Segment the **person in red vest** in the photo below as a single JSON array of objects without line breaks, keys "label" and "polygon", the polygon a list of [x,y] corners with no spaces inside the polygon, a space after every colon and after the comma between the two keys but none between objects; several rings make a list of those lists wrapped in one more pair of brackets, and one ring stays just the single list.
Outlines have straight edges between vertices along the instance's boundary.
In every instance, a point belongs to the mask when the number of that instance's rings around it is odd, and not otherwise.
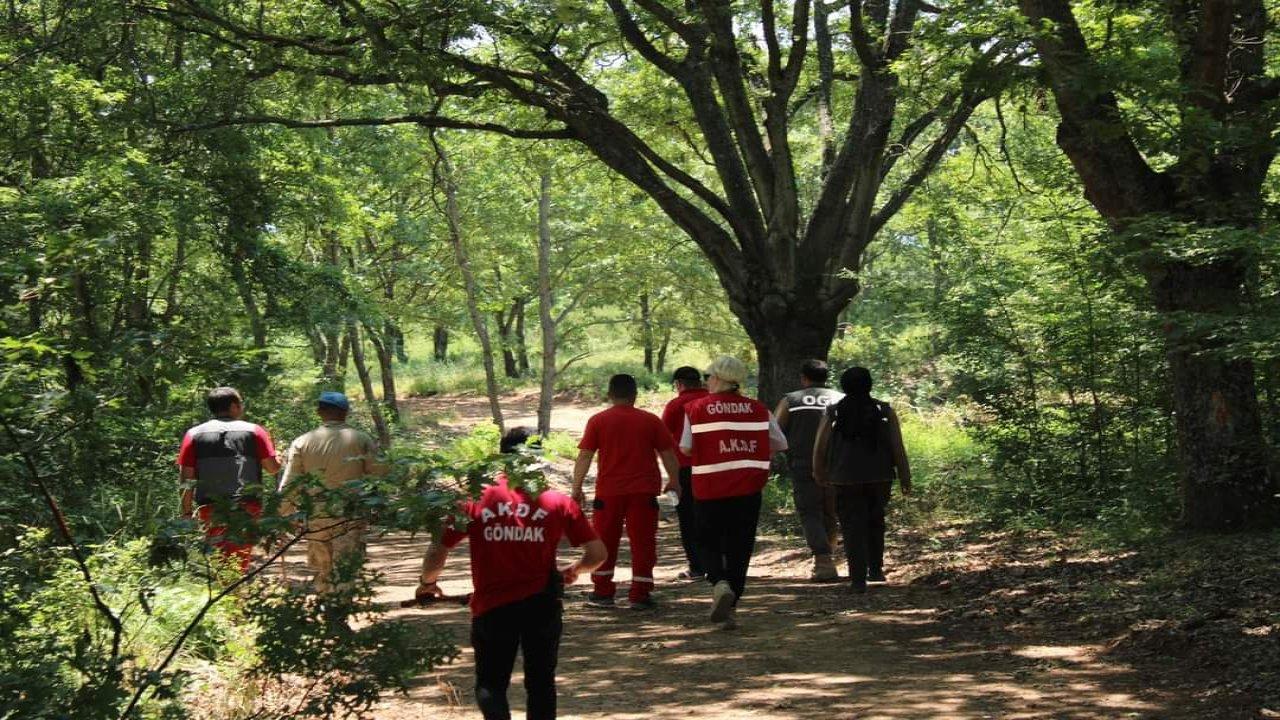
[{"label": "person in red vest", "polygon": [[637,384],[632,375],[618,374],[609,379],[608,396],[613,406],[591,417],[585,428],[573,474],[573,499],[581,504],[585,501],[583,483],[596,453],[600,455],[592,514],[593,526],[608,550],[608,560],[591,574],[595,590],[587,597],[588,603],[601,607],[613,607],[616,588],[613,578],[621,536],[625,525],[630,544],[632,577],[628,595],[631,610],[648,610],[656,606],[651,596],[654,583],[653,572],[657,560],[656,539],[659,510],[656,496],[663,491],[657,459],[662,458],[669,480],[665,490],[679,492],[679,468],[674,449],[675,444],[671,434],[656,415],[635,407]]},{"label": "person in red vest", "polygon": [[[556,716],[556,669],[562,630],[562,586],[574,583],[581,574],[595,570],[607,555],[577,503],[562,493],[550,489],[534,495],[522,487],[513,487],[502,472],[483,490],[479,499],[464,503],[462,509],[469,522],[465,528],[447,528],[439,540],[433,542],[424,559],[420,583],[414,595],[421,601],[444,597],[437,582],[450,549],[465,539],[470,539],[473,592],[471,596],[471,642],[475,653],[476,699],[485,720],[510,720],[507,692],[517,652],[523,655],[528,720],[553,720]],[[575,546],[584,547],[580,560],[557,570],[556,551],[562,536]],[[530,434],[527,428],[514,428],[501,439],[503,453],[517,453]]]},{"label": "person in red vest", "polygon": [[[705,576],[697,550],[694,499],[692,491],[692,457],[677,449],[680,488],[677,512],[681,541],[688,566],[687,570],[681,571],[678,578],[683,581],[692,582],[702,580]],[[681,437],[686,420],[686,406],[691,402],[707,395],[708,391],[703,386],[702,373],[694,367],[683,366],[673,371],[672,382],[677,395],[666,404],[662,416],[663,423],[674,437]]]},{"label": "person in red vest", "polygon": [[785,436],[767,407],[756,400],[742,395],[740,389],[747,376],[746,366],[736,358],[725,356],[715,360],[707,370],[709,395],[687,404],[687,420],[680,444],[681,449],[692,457],[692,487],[695,501],[699,548],[706,577],[713,587],[710,619],[728,630],[736,627],[736,606],[745,589],[747,573],[753,551],[762,498],[762,490],[767,482],[773,453],[788,449]]}]

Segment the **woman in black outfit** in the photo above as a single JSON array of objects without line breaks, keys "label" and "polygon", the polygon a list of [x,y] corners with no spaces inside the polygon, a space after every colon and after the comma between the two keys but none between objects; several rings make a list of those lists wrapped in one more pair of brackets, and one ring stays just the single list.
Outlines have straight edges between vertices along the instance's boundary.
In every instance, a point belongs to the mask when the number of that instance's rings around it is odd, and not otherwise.
[{"label": "woman in black outfit", "polygon": [[865,593],[869,582],[884,582],[883,562],[886,508],[891,495],[892,480],[897,477],[904,495],[911,493],[911,476],[897,416],[888,404],[871,397],[872,380],[868,369],[852,366],[841,375],[840,384],[845,397],[827,410],[819,427],[814,447],[813,470],[817,484],[835,486],[839,521],[843,536],[853,592]]}]

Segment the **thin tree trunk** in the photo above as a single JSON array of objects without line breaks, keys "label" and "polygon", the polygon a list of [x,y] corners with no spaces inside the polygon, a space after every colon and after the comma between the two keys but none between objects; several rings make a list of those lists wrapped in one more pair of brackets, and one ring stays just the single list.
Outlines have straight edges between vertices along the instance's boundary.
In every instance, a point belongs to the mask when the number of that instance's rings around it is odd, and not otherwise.
[{"label": "thin tree trunk", "polygon": [[161,324],[167,327],[172,321],[178,310],[178,293],[181,279],[186,268],[188,237],[186,228],[189,222],[189,218],[183,218],[187,214],[184,210],[180,215],[180,220],[177,235],[175,250],[172,263],[169,270],[168,285],[165,301],[165,307],[161,315]]},{"label": "thin tree trunk", "polygon": [[388,346],[391,341],[381,337],[365,322],[365,330],[370,342],[374,347],[380,370],[380,376],[383,392],[383,404],[389,421],[394,424],[399,423],[398,395],[396,386],[393,354]]},{"label": "thin tree trunk", "polygon": [[449,240],[453,248],[456,261],[463,279],[467,311],[481,347],[482,360],[486,379],[486,389],[490,405],[492,419],[502,433],[506,431],[499,396],[499,388],[493,356],[492,342],[485,319],[478,306],[478,292],[467,249],[462,235],[460,210],[458,206],[457,192],[452,165],[442,145],[437,142],[435,146],[441,171],[440,178],[446,200],[445,214],[447,223]]},{"label": "thin tree trunk", "polygon": [[942,234],[939,230],[937,220],[931,216],[926,222],[926,247],[931,268],[931,278],[932,282],[930,306],[929,340],[930,356],[934,362],[941,357],[942,351],[941,345],[940,318],[946,292]]},{"label": "thin tree trunk", "polygon": [[389,347],[389,349],[394,359],[403,364],[408,362],[405,336],[402,330],[398,324],[388,319],[385,324],[383,333],[384,341]]},{"label": "thin tree trunk", "polygon": [[354,319],[348,319],[347,324],[347,344],[351,350],[351,356],[356,368],[378,437],[380,445],[383,449],[389,448],[391,444],[390,432],[380,404],[375,396],[371,377],[366,363],[358,327]]},{"label": "thin tree trunk", "polygon": [[832,46],[832,38],[828,22],[830,9],[824,0],[813,0],[813,21],[815,34],[814,38],[818,63],[817,122],[819,140],[822,152],[821,177],[826,178],[835,159],[835,129],[831,106],[832,102],[832,88],[834,77],[834,56]]},{"label": "thin tree trunk", "polygon": [[267,332],[266,324],[254,293],[252,285],[246,269],[246,249],[241,239],[239,230],[230,229],[232,245],[229,258],[231,278],[243,305],[245,313],[250,325],[254,348],[265,349]]},{"label": "thin tree trunk", "polygon": [[666,363],[671,336],[671,332],[670,328],[664,328],[662,340],[657,353],[656,365],[656,369],[659,374],[665,372]]},{"label": "thin tree trunk", "polygon": [[654,370],[654,336],[652,322],[649,292],[644,292],[640,294],[641,329],[643,352],[643,363],[646,370],[651,374]]},{"label": "thin tree trunk", "polygon": [[337,360],[337,367],[336,380],[340,388],[345,386],[350,356],[352,349],[350,338],[344,338],[339,341],[339,350]]},{"label": "thin tree trunk", "polygon": [[76,302],[72,305],[74,314],[77,318],[85,338],[89,340],[95,346],[99,343],[101,336],[96,318],[97,308],[87,274],[82,270],[78,270],[73,273],[73,284],[76,298]]},{"label": "thin tree trunk", "polygon": [[[326,357],[322,373],[322,382],[327,387],[342,391],[345,387],[349,338],[344,334],[340,321],[335,321],[323,330],[327,345]],[[324,242],[324,259],[336,274],[342,274],[341,251],[340,242],[335,231],[323,228],[321,232]]]},{"label": "thin tree trunk", "polygon": [[500,332],[500,342],[504,366],[504,373],[508,378],[515,379],[520,378],[519,371],[513,346],[514,342],[511,336],[511,328],[514,315],[509,315],[500,310],[493,315]]},{"label": "thin tree trunk", "polygon": [[308,326],[305,331],[314,361],[317,365],[323,367],[326,359],[327,351],[327,345],[320,331],[315,326]]},{"label": "thin tree trunk", "polygon": [[551,248],[550,215],[550,197],[551,177],[549,171],[545,170],[540,175],[538,214],[538,250],[537,257],[539,321],[541,335],[542,357],[541,379],[537,419],[539,435],[550,433],[552,406],[557,371],[556,358],[556,322],[553,316],[553,303],[550,262]]},{"label": "thin tree trunk", "polygon": [[438,325],[433,328],[433,359],[437,362],[446,362],[448,358],[449,331],[445,326]]},{"label": "thin tree trunk", "polygon": [[336,325],[331,325],[323,330],[321,337],[325,347],[322,371],[322,382],[328,387],[335,387],[341,389],[339,370],[340,361],[345,375],[345,359],[343,351],[344,338]]},{"label": "thin tree trunk", "polygon": [[521,377],[525,376],[529,373],[530,365],[526,334],[526,314],[527,302],[526,298],[522,297],[517,300],[515,322],[515,336],[517,356],[517,362]]}]

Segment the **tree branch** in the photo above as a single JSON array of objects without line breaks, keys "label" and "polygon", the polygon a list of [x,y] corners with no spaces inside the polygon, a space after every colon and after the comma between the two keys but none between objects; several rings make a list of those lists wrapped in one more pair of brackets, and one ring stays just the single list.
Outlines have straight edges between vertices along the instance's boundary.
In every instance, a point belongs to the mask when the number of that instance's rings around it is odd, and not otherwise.
[{"label": "tree branch", "polygon": [[110,625],[112,632],[111,657],[114,661],[119,658],[123,632],[122,622],[101,595],[87,563],[85,555],[74,537],[60,505],[40,474],[34,458],[23,446],[7,418],[0,418],[0,422],[15,450],[21,457],[32,484],[36,487],[49,509],[56,527],[70,548],[74,560],[86,584],[96,609]]},{"label": "tree branch", "polygon": [[963,98],[938,137],[929,146],[922,159],[908,177],[889,198],[881,208],[873,214],[870,224],[870,234],[874,235],[900,210],[934,169],[963,129],[972,113],[986,96],[979,93],[971,93]]},{"label": "tree branch", "polygon": [[421,127],[488,131],[519,139],[572,139],[576,137],[573,131],[567,128],[542,129],[514,128],[494,123],[467,121],[427,114],[409,114],[400,116],[299,120],[280,116],[258,115],[247,115],[182,126],[177,129],[183,132],[201,131],[225,127],[251,125],[275,125],[295,129],[328,128],[362,126],[381,126],[401,124],[413,124]]},{"label": "tree branch", "polygon": [[893,143],[888,147],[880,173],[881,182],[886,178],[899,159],[905,155],[911,146],[928,127],[941,116],[943,110],[951,105],[959,95],[955,90],[945,94],[934,107],[923,113],[904,128],[897,141]]},{"label": "tree branch", "polygon": [[885,64],[884,60],[873,47],[873,41],[866,27],[863,17],[863,0],[850,0],[849,4],[850,14],[850,30],[851,40],[856,54],[863,66],[872,71],[879,71]]},{"label": "tree branch", "polygon": [[172,0],[173,3],[184,8],[185,12],[176,11],[170,8],[143,6],[142,11],[155,15],[170,17],[174,16],[200,19],[230,32],[238,37],[258,42],[278,48],[290,48],[302,50],[309,54],[332,58],[341,57],[351,57],[353,48],[362,40],[363,36],[357,35],[339,38],[331,38],[322,36],[302,37],[291,37],[256,31],[237,24],[218,14],[208,10],[192,0]]},{"label": "tree branch", "polygon": [[1113,220],[1154,211],[1168,210],[1170,201],[1169,181],[1154,171],[1139,151],[1119,109],[1117,98],[1108,86],[1098,69],[1068,0],[1019,0],[1020,9],[1037,31],[1033,38],[1061,117],[1058,132],[1058,143],[1072,163],[1083,182],[1086,196],[1104,217]]},{"label": "tree branch", "polygon": [[685,71],[681,64],[671,57],[658,50],[646,36],[624,4],[623,0],[606,0],[620,31],[627,42],[634,48],[647,60],[664,73],[674,78],[680,77]]},{"label": "tree branch", "polygon": [[242,574],[216,594],[209,597],[183,629],[174,639],[169,651],[159,664],[146,673],[128,704],[119,716],[119,720],[124,720],[130,716],[144,697],[146,692],[152,685],[149,679],[157,677],[171,664],[187,640],[203,620],[210,609],[241,587],[255,578],[283,555],[305,536],[305,531],[297,533],[260,564]]},{"label": "tree branch", "polygon": [[705,30],[683,21],[659,0],[635,0],[636,4],[678,35],[688,44],[697,44],[705,34]]}]

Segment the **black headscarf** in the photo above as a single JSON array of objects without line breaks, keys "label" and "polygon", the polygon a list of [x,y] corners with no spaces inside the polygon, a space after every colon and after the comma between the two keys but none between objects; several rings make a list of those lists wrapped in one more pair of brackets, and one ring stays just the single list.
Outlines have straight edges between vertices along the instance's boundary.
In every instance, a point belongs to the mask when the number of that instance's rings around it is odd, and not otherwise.
[{"label": "black headscarf", "polygon": [[885,417],[878,403],[871,398],[872,378],[867,368],[854,366],[844,371],[840,378],[840,386],[845,397],[834,406],[832,423],[833,429],[842,439],[852,442],[861,442],[870,450],[874,451],[878,445],[879,428]]}]

